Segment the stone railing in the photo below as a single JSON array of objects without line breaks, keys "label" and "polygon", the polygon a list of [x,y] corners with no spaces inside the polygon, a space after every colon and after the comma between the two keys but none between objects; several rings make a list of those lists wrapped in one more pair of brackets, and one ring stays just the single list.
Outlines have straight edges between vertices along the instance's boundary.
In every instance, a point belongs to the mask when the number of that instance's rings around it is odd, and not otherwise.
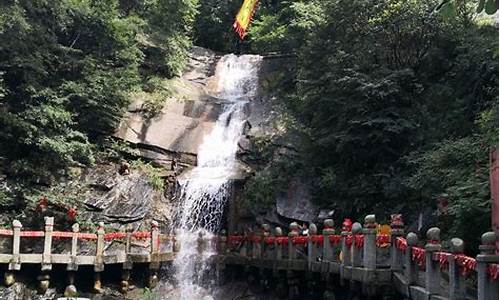
[{"label": "stone railing", "polygon": [[[439,228],[428,229],[426,242],[421,242],[415,233],[404,234],[402,221],[399,215],[393,215],[390,234],[378,234],[375,215],[367,215],[364,224],[344,222],[339,234],[335,231],[333,220],[325,220],[320,235],[315,224],[310,224],[307,235],[301,235],[298,223],[291,223],[287,235],[278,226],[271,235],[270,226],[264,224],[259,232],[251,235],[227,235],[223,232],[220,236],[211,238],[198,236],[198,251],[202,252],[207,247],[216,246],[218,251],[216,256],[217,274],[223,276],[225,265],[240,265],[273,270],[273,272],[286,271],[290,294],[297,290],[298,280],[293,276],[295,272],[321,273],[323,279],[329,280],[331,274],[336,274],[342,284],[368,295],[380,294],[382,289],[390,286],[409,299],[464,299],[471,296],[480,300],[498,299],[498,256],[495,245],[498,238],[493,232],[483,233],[479,256],[473,258],[463,254],[464,242],[457,238],[451,239],[449,252],[442,251]],[[79,224],[74,224],[70,232],[54,230],[54,218],[46,217],[44,231],[23,231],[21,223],[15,219],[10,229],[0,229],[0,264],[9,264],[4,279],[6,285],[11,285],[15,279],[14,275],[25,264],[41,264],[40,289],[43,293],[48,287],[50,282],[49,272],[54,264],[64,264],[68,273],[68,291],[76,291],[74,280],[79,266],[93,266],[95,276],[94,287],[96,292],[101,291],[101,274],[107,265],[122,264],[122,292],[129,289],[130,273],[135,263],[145,263],[149,265],[148,285],[153,288],[158,281],[157,274],[161,263],[172,261],[181,246],[174,236],[159,233],[158,223],[152,221],[150,231],[142,231],[106,232],[103,222],[99,224],[95,233],[79,233]],[[27,244],[32,244],[31,249],[22,249]],[[471,295],[470,282],[474,282]],[[66,247],[57,247],[66,242]],[[58,253],[55,249],[64,249]]]},{"label": "stone railing", "polygon": [[[272,235],[269,225],[263,225],[261,231],[250,236],[230,235],[219,239],[219,252],[224,255],[225,264],[242,264],[277,270],[316,272],[338,274],[342,282],[350,282],[351,287],[360,288],[365,294],[375,294],[380,292],[377,287],[393,286],[400,294],[410,299],[449,299],[464,299],[469,296],[481,300],[498,299],[498,257],[495,246],[497,236],[492,232],[484,233],[481,239],[480,254],[474,259],[463,254],[464,242],[456,237],[450,240],[450,252],[442,251],[439,229],[435,227],[428,230],[427,239],[421,246],[417,235],[413,233],[404,236],[403,225],[400,215],[392,215],[391,233],[386,235],[377,235],[377,228],[374,215],[370,215],[365,218],[364,226],[358,223],[345,222],[339,234],[334,230],[332,220],[324,220],[322,233],[318,234],[316,225],[310,224],[307,236],[299,235],[299,225],[291,222],[288,235],[284,235],[282,229],[277,227]],[[466,285],[466,281],[476,283],[471,287]],[[353,285],[356,281],[362,286]]]},{"label": "stone railing", "polygon": [[[79,224],[73,224],[71,232],[54,230],[54,219],[50,217],[45,217],[45,227],[43,231],[23,231],[21,222],[14,220],[11,229],[0,229],[0,239],[2,243],[0,250],[0,264],[9,264],[4,276],[4,283],[11,286],[15,281],[15,273],[20,270],[23,264],[41,264],[41,275],[37,277],[40,282],[39,287],[42,293],[49,287],[50,279],[49,272],[54,264],[64,264],[68,272],[69,290],[75,290],[74,285],[76,271],[81,266],[93,266],[95,276],[94,287],[96,292],[101,291],[101,273],[105,270],[105,265],[114,264],[122,264],[122,290],[127,290],[129,286],[130,271],[135,263],[149,263],[149,269],[148,286],[154,286],[157,282],[157,273],[161,262],[174,260],[174,251],[177,247],[175,237],[159,233],[158,223],[152,221],[150,231],[133,231],[129,229],[124,232],[106,232],[102,222],[98,224],[98,230],[94,233],[87,233],[79,232]],[[58,244],[68,243],[61,253],[54,253],[54,240],[57,240]],[[25,243],[34,245],[24,254],[21,248],[21,239]],[[118,242],[118,246],[111,250],[105,248],[113,242]],[[43,245],[42,253],[34,253],[33,248],[39,248]]]}]

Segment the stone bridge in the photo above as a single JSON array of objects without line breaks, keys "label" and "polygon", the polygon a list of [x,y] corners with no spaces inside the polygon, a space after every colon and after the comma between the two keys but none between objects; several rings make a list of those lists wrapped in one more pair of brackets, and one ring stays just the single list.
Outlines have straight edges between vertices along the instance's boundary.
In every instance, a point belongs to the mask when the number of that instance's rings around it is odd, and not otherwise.
[{"label": "stone bridge", "polygon": [[[261,277],[270,276],[286,278],[289,298],[296,297],[303,287],[297,278],[302,277],[307,281],[320,280],[327,286],[324,299],[328,299],[329,285],[339,285],[367,296],[400,294],[404,299],[472,299],[487,300],[498,299],[498,254],[496,248],[498,238],[494,232],[482,234],[479,254],[475,259],[464,254],[464,242],[457,238],[450,239],[448,252],[443,250],[440,238],[440,229],[435,227],[428,230],[425,241],[420,241],[416,234],[410,232],[405,236],[400,215],[393,215],[389,234],[378,233],[375,215],[368,215],[363,224],[344,222],[338,235],[331,219],[325,220],[320,235],[315,224],[311,224],[306,235],[301,235],[299,225],[291,222],[287,235],[278,226],[272,233],[268,225],[264,224],[259,232],[249,235],[226,235],[224,230],[220,236],[210,237],[199,236],[198,240],[200,252],[210,244],[217,248],[217,255],[213,256],[218,282],[223,281],[228,267],[243,266],[245,271],[258,273]],[[71,231],[54,231],[54,219],[46,216],[44,231],[23,231],[21,222],[14,220],[10,229],[0,229],[0,264],[8,264],[4,277],[5,285],[11,285],[15,280],[15,273],[20,271],[23,264],[37,264],[41,266],[39,279],[41,292],[49,288],[52,265],[63,264],[68,272],[68,287],[75,289],[75,274],[80,266],[92,266],[94,273],[94,288],[97,293],[101,290],[101,274],[107,265],[122,265],[122,291],[128,291],[131,272],[135,264],[145,264],[149,266],[148,286],[154,287],[159,279],[157,273],[161,265],[171,262],[182,245],[171,235],[160,233],[157,222],[153,222],[149,231],[106,232],[103,223],[99,223],[97,231],[93,233],[80,233],[78,224],[74,224]],[[65,243],[67,247],[59,247]]]}]

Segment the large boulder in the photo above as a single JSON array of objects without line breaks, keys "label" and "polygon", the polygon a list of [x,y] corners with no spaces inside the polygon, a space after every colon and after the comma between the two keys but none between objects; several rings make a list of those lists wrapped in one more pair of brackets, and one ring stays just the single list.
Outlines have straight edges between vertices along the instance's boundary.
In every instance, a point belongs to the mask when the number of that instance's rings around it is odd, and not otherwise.
[{"label": "large boulder", "polygon": [[294,179],[289,184],[286,195],[279,197],[276,202],[276,207],[278,215],[291,219],[307,222],[311,222],[315,221],[318,215],[319,209],[316,205],[312,203],[312,197],[308,186],[298,179]]}]

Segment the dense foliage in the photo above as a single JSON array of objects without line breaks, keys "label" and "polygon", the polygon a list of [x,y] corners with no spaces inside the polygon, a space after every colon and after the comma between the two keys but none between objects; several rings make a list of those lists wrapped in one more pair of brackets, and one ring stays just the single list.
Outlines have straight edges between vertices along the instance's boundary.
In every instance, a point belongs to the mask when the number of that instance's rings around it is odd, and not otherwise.
[{"label": "dense foliage", "polygon": [[6,158],[6,172],[13,176],[25,177],[47,183],[51,180],[48,175],[63,172],[69,166],[77,164],[91,164],[94,159],[94,147],[92,143],[113,132],[128,103],[127,91],[141,88],[141,83],[148,81],[151,73],[172,76],[180,71],[190,45],[189,33],[196,14],[196,0],[117,0],[95,1],[91,0],[19,1],[7,0],[0,3],[0,153],[0,157]]},{"label": "dense foliage", "polygon": [[[444,230],[472,241],[489,228],[490,199],[488,178],[490,150],[497,145],[498,125],[498,32],[492,21],[474,12],[480,9],[475,2],[377,0],[330,0],[326,1],[281,1],[280,9],[260,11],[250,33],[253,50],[272,51],[296,54],[295,64],[282,78],[278,96],[303,127],[303,166],[298,173],[305,178],[311,178],[316,201],[323,206],[335,207],[344,214],[359,218],[368,212],[376,212],[382,215],[402,210],[408,214],[422,212],[424,207],[436,207],[437,199],[447,204],[440,217]],[[261,177],[250,182],[247,192],[251,194],[252,182],[266,179]],[[473,230],[467,224],[478,224]]]}]

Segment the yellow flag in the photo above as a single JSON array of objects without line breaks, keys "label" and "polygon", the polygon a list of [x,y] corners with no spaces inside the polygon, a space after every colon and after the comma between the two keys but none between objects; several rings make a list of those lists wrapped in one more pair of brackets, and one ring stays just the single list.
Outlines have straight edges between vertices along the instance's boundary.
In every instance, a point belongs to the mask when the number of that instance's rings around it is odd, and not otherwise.
[{"label": "yellow flag", "polygon": [[258,3],[258,0],[244,0],[244,1],[236,17],[236,19],[233,25],[234,30],[236,31],[240,38],[240,39],[244,39],[247,33],[248,28],[252,20],[253,15]]}]

